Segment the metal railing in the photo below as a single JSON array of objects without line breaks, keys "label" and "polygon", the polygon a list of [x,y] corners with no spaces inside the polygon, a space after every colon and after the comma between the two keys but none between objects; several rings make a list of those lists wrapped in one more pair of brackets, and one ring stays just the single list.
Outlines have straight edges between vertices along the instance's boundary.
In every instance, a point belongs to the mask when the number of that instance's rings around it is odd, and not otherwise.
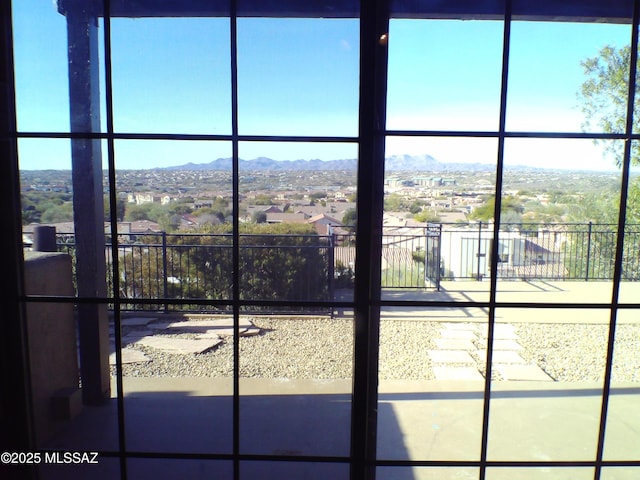
[{"label": "metal railing", "polygon": [[[118,238],[119,295],[134,304],[137,299],[185,299],[230,300],[232,296],[233,237],[229,234],[162,233],[140,235],[126,234]],[[355,234],[329,235],[294,235],[240,234],[239,239],[239,275],[241,299],[325,302],[334,298],[338,290],[352,287],[355,273]],[[505,280],[612,280],[617,236],[616,225],[589,224],[502,225],[498,237],[498,277]],[[494,250],[493,225],[479,222],[472,224],[431,224],[426,227],[403,227],[386,230],[382,238],[382,288],[439,288],[441,280],[481,280],[490,277],[491,254]],[[628,281],[640,281],[640,225],[629,225],[625,230],[622,279]],[[107,241],[108,286],[113,294],[112,246]],[[74,242],[67,236],[57,247],[74,254]]]}]

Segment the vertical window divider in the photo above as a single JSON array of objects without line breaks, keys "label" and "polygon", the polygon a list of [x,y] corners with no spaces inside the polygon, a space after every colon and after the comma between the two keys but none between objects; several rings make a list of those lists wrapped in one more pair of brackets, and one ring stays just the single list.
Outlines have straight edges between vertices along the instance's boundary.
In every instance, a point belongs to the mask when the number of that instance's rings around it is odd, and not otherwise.
[{"label": "vertical window divider", "polygon": [[238,74],[237,21],[238,4],[237,0],[230,0],[230,36],[231,92],[232,149],[232,206],[233,210],[232,221],[232,301],[233,323],[233,399],[232,403],[233,417],[232,421],[233,427],[233,480],[240,480],[240,465],[239,461],[240,449],[240,384],[239,379],[240,365],[239,327],[240,305],[240,253],[239,230],[239,163],[238,118]]},{"label": "vertical window divider", "polygon": [[638,30],[640,26],[640,0],[633,0],[633,15],[629,67],[626,120],[625,131],[625,141],[622,165],[622,172],[614,268],[612,295],[604,377],[595,470],[594,475],[594,480],[600,480],[602,472],[608,409],[611,386],[611,377],[613,366],[618,307],[622,270],[628,190],[630,178],[631,157],[633,138],[634,112],[637,74],[638,54]]},{"label": "vertical window divider", "polygon": [[117,410],[119,459],[121,479],[126,480],[127,476],[126,437],[126,427],[124,405],[123,379],[121,314],[121,303],[119,291],[119,277],[117,213],[116,176],[114,138],[113,104],[112,85],[111,28],[111,0],[103,0],[103,14],[104,68],[106,111],[105,111],[107,134],[107,142],[109,194],[111,247],[110,252],[113,260],[111,264],[113,283],[113,309],[116,367]]},{"label": "vertical window divider", "polygon": [[[3,419],[0,424],[3,431],[2,440],[10,439],[14,448],[27,451],[35,449],[35,432],[32,387],[27,328],[26,303],[23,299],[25,295],[24,270],[24,259],[21,222],[21,193],[18,154],[16,95],[12,13],[12,1],[0,3],[0,155],[3,164],[0,185],[2,196],[0,211],[5,221],[5,234],[0,237],[0,244],[5,255],[0,259],[2,273],[9,281],[4,281],[0,311],[2,334],[0,338],[0,349],[2,353],[1,372],[3,380],[0,401],[4,412],[11,415],[2,415]],[[15,464],[18,473],[35,478],[33,466],[25,465],[19,467]]]},{"label": "vertical window divider", "polygon": [[510,45],[511,23],[511,0],[505,0],[502,64],[501,88],[496,176],[494,212],[493,239],[491,246],[490,271],[490,284],[487,335],[486,372],[484,385],[482,430],[481,443],[479,480],[485,480],[486,476],[488,445],[488,437],[491,396],[493,344],[496,308],[497,272],[497,263],[499,248],[499,242],[501,199],[503,181],[505,133]]},{"label": "vertical window divider", "polygon": [[388,53],[386,39],[389,29],[389,6],[387,0],[378,0],[370,2],[361,2],[360,23],[360,61],[358,182],[356,252],[356,272],[354,296],[354,364],[352,394],[351,437],[351,480],[375,479],[376,470],[377,402],[379,333],[381,286],[380,278],[382,218],[384,187],[384,165],[386,110],[387,61]]}]

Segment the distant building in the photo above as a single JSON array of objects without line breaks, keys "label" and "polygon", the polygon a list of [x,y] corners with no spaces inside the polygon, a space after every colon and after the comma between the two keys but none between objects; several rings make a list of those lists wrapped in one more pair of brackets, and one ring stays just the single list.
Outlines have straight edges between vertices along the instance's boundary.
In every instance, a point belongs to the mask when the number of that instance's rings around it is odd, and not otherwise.
[{"label": "distant building", "polygon": [[171,198],[167,195],[163,196],[150,193],[127,193],[127,199],[128,203],[134,203],[138,205],[149,203],[159,203],[164,205],[170,202]]},{"label": "distant building", "polygon": [[342,222],[323,213],[312,217],[307,220],[307,223],[313,224],[316,231],[319,235],[328,235],[334,227],[342,227]]},{"label": "distant building", "polygon": [[266,223],[274,224],[275,223],[306,223],[309,216],[304,213],[285,213],[281,212],[267,212]]}]

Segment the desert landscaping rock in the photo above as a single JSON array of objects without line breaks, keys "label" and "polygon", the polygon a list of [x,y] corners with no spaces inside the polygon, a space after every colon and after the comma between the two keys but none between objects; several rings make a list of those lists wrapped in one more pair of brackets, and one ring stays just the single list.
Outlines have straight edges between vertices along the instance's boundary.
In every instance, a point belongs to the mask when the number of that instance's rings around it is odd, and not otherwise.
[{"label": "desert landscaping rock", "polygon": [[[121,351],[122,364],[128,364],[144,362],[149,362],[150,358],[144,354],[144,352],[130,348],[122,348]],[[116,355],[114,351],[109,357],[109,365],[116,365]]]},{"label": "desert landscaping rock", "polygon": [[[319,317],[312,319],[279,317],[252,318],[253,325],[240,340],[240,377],[325,379],[352,378],[353,336],[353,323],[352,319]],[[539,368],[552,381],[599,381],[603,380],[607,334],[607,325],[559,324],[536,324],[522,323],[513,330],[519,340],[494,340],[494,359],[493,380],[504,380],[503,373],[512,379],[512,371],[499,366],[495,356],[502,347],[520,355],[528,364]],[[476,346],[477,350],[458,349],[472,354],[474,364],[435,364],[428,351],[444,350],[439,343],[443,337],[443,323],[435,321],[419,321],[395,319],[382,321],[380,325],[379,380],[432,380],[436,378],[434,368],[470,367],[484,373],[486,357],[478,355],[478,350],[486,350],[487,340],[483,324],[461,323],[458,329],[474,336],[467,340]],[[141,351],[149,358],[149,362],[123,365],[124,376],[162,377],[231,377],[233,373],[233,337],[224,337],[218,345],[199,354],[181,354],[169,353],[136,342],[126,347]],[[617,326],[612,380],[618,382],[640,382],[640,324],[623,324]],[[165,338],[197,339],[194,335],[182,333],[171,336],[153,329],[151,323],[146,328]],[[524,367],[524,364],[504,364],[508,367]]]},{"label": "desert landscaping rock", "polygon": [[157,336],[152,336],[139,339],[136,343],[144,346],[153,348],[171,354],[198,354],[210,349],[220,344],[222,340],[218,338],[214,339],[195,339],[173,338]]}]

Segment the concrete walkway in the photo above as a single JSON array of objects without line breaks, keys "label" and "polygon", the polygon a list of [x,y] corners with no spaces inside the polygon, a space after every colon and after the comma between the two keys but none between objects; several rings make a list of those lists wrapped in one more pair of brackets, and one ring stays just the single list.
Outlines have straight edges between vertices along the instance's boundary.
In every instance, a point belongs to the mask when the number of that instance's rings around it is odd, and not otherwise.
[{"label": "concrete walkway", "polygon": [[[499,281],[497,285],[496,303],[518,303],[532,306],[554,304],[584,304],[588,305],[601,304],[605,308],[577,309],[568,310],[564,308],[551,309],[521,308],[496,308],[496,322],[515,323],[529,322],[542,323],[584,323],[597,324],[608,323],[610,318],[610,308],[605,307],[612,302],[612,282],[604,282],[592,281],[588,282],[514,281]],[[490,281],[468,281],[442,282],[440,291],[423,289],[382,289],[382,301],[406,302],[426,302],[426,306],[386,306],[381,308],[381,318],[395,318],[440,320],[451,322],[486,322],[488,317],[488,308],[456,306],[456,302],[490,302]],[[619,304],[640,305],[640,282],[623,282],[620,289]],[[618,314],[618,323],[640,323],[640,311],[632,309],[619,309]],[[429,302],[452,302],[451,306],[429,306]],[[354,313],[348,309],[342,309],[337,313],[348,316]],[[340,299],[348,299],[347,295],[341,294]]]}]

